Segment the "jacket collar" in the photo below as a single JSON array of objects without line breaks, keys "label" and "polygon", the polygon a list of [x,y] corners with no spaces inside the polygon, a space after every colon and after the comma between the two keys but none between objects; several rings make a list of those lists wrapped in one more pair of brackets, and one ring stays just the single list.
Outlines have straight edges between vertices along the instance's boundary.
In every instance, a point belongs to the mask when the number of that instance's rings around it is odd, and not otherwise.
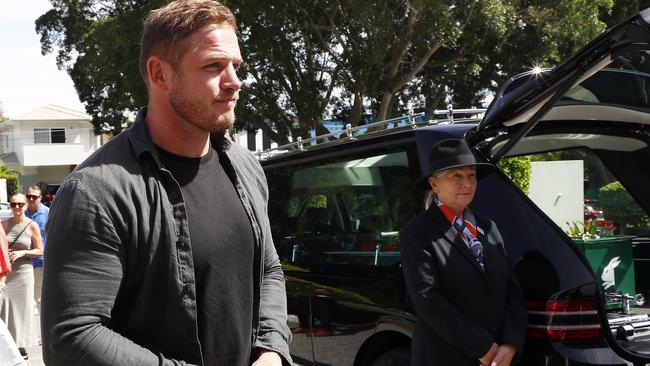
[{"label": "jacket collar", "polygon": [[[437,232],[456,248],[462,254],[464,258],[468,260],[475,269],[480,272],[483,277],[487,279],[485,272],[488,267],[488,259],[486,256],[485,270],[480,267],[472,253],[465,242],[458,236],[458,232],[453,227],[442,211],[434,204],[431,204],[427,211],[426,210],[427,221],[432,224],[432,228]],[[488,245],[487,240],[481,231],[477,222],[477,228],[479,239],[485,248]],[[486,251],[484,248],[484,255],[486,255]]]},{"label": "jacket collar", "polygon": [[[149,129],[145,119],[147,111],[147,107],[144,107],[139,110],[134,124],[126,131],[130,144],[138,158],[143,158],[143,156],[151,156],[159,169],[162,168],[162,164],[160,160],[156,146],[152,141]],[[226,152],[230,150],[231,146],[231,141],[226,138],[224,133],[213,133],[210,137],[211,145],[219,152]]]}]

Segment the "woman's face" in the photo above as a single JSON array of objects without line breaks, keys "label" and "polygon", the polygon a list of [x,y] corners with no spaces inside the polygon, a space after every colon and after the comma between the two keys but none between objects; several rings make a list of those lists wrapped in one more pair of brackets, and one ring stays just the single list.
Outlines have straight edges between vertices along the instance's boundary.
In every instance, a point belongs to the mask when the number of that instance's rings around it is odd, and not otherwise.
[{"label": "woman's face", "polygon": [[451,208],[459,216],[473,199],[476,191],[477,183],[477,179],[476,168],[472,166],[467,167],[452,168],[443,171],[429,178],[429,183],[432,189],[437,195],[440,201]]},{"label": "woman's face", "polygon": [[11,199],[10,204],[13,216],[16,217],[23,215],[27,207],[26,202],[23,198],[19,197],[15,197]]}]

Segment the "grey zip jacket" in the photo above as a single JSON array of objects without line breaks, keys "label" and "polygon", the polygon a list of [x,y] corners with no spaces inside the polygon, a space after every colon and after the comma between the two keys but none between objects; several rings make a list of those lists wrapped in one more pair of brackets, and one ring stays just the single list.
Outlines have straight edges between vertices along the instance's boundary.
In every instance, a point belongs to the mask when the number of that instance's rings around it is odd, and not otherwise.
[{"label": "grey zip jacket", "polygon": [[[203,365],[198,337],[196,289],[186,210],[180,187],[167,169],[163,168],[145,122],[146,108],[139,112],[135,124],[100,148],[69,175],[57,193],[51,209],[46,231],[48,243],[45,253],[41,322],[44,360],[47,365],[83,366],[104,365]],[[213,136],[212,144],[225,161],[225,169],[232,179],[251,224],[255,238],[255,274],[253,328],[251,332],[253,361],[261,348],[279,352],[285,364],[290,364],[285,285],[281,264],[273,245],[267,213],[268,188],[262,168],[250,152],[220,136]],[[229,329],[213,329],[221,336],[229,337]]]}]

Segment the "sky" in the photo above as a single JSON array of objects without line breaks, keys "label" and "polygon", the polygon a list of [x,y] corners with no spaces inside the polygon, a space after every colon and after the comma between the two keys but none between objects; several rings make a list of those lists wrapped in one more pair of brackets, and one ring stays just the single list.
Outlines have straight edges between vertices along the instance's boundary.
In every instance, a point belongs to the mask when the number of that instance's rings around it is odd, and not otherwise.
[{"label": "sky", "polygon": [[84,105],[80,102],[72,81],[66,72],[57,69],[55,54],[41,55],[40,46],[40,37],[35,30],[35,20],[51,8],[50,0],[0,0],[0,98],[1,106],[5,116],[13,118],[47,105],[52,104],[84,112]]}]

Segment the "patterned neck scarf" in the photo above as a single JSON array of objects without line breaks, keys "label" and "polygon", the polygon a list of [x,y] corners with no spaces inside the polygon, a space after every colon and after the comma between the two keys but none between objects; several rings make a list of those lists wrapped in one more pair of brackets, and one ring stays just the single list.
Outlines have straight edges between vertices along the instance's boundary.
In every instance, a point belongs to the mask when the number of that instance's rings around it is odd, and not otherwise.
[{"label": "patterned neck scarf", "polygon": [[469,208],[465,208],[462,217],[456,216],[452,209],[443,203],[436,197],[435,203],[455,229],[460,237],[466,242],[474,256],[478,264],[484,269],[484,257],[482,244],[478,238],[478,229],[474,217]]}]

